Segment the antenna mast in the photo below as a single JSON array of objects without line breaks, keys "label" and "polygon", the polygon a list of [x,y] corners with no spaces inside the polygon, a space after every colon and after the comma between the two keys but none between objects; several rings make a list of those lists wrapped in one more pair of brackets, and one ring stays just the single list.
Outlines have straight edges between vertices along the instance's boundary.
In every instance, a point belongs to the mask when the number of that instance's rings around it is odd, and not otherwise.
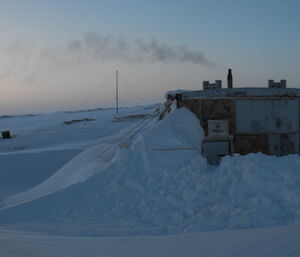
[{"label": "antenna mast", "polygon": [[119,112],[118,97],[119,99],[118,94],[118,75],[119,71],[117,69],[116,74],[116,111],[117,115]]}]

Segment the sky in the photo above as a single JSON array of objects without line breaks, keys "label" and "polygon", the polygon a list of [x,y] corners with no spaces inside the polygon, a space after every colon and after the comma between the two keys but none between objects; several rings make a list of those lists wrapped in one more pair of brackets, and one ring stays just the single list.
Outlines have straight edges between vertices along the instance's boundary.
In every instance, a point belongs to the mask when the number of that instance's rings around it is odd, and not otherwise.
[{"label": "sky", "polygon": [[299,38],[300,19],[299,12],[300,2],[295,0],[238,0],[175,0],[55,0],[0,0],[0,115],[50,112],[61,110],[72,110],[115,106],[115,71],[119,69],[120,106],[129,106],[162,102],[166,91],[178,89],[202,89],[202,81],[221,79],[226,86],[227,68],[233,69],[234,87],[257,86],[267,86],[268,79],[287,79],[288,87],[300,87],[298,67],[300,67]]}]

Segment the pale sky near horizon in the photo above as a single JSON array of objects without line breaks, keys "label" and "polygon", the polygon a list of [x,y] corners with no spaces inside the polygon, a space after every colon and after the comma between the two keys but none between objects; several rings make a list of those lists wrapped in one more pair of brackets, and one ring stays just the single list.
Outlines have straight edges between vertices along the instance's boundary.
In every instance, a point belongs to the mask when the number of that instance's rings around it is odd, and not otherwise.
[{"label": "pale sky near horizon", "polygon": [[218,0],[154,0],[148,1],[134,0],[0,0],[0,115],[23,113],[36,113],[61,110],[103,107],[114,106],[115,70],[120,70],[120,106],[126,106],[155,103],[163,100],[164,93],[169,90],[180,89],[201,89],[203,80],[222,79],[225,85],[227,68],[233,68],[234,86],[267,86],[267,79],[287,79],[288,87],[300,87],[298,69],[300,65],[299,40],[300,17],[299,12],[300,2],[295,0],[282,1],[278,0]]}]

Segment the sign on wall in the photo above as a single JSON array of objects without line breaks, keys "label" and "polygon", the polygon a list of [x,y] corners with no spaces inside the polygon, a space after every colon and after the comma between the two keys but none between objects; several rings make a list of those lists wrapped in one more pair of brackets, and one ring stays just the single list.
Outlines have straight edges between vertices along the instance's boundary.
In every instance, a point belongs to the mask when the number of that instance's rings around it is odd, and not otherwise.
[{"label": "sign on wall", "polygon": [[224,120],[208,120],[208,136],[227,136],[228,134],[228,121]]}]

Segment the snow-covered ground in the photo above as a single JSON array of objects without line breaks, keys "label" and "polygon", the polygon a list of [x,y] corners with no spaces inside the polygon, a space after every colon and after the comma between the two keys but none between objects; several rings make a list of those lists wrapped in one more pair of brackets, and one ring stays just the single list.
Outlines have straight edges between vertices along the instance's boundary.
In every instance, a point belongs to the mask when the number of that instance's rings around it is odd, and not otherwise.
[{"label": "snow-covered ground", "polygon": [[[37,115],[17,116],[0,118],[0,131],[10,130],[15,138],[8,140],[0,140],[0,198],[4,196],[23,191],[37,185],[53,174],[61,168],[80,153],[94,146],[102,147],[113,142],[139,121],[112,122],[115,116],[115,111],[111,109],[104,109],[102,110],[70,112],[60,112],[47,115]],[[142,107],[122,109],[122,115],[140,114],[151,113],[155,107]],[[91,121],[85,121],[74,123],[69,125],[64,123],[69,121],[85,119],[86,118],[95,119]],[[89,162],[89,157],[87,156],[85,162]]]},{"label": "snow-covered ground", "polygon": [[296,257],[300,256],[300,225],[294,225],[292,226],[245,230],[231,230],[163,236],[123,237],[104,237],[100,238],[80,237],[64,237],[33,235],[20,232],[0,231],[0,255],[7,257],[100,257],[180,257]]},{"label": "snow-covered ground", "polygon": [[[158,106],[123,108],[117,120],[113,109],[76,112],[61,112],[47,115],[27,116],[0,118],[0,130],[10,129],[16,138],[0,141],[0,228],[0,256],[168,256],[300,256],[300,228],[298,224],[300,220],[300,156],[292,155],[280,158],[256,154],[241,156],[225,157],[218,167],[210,166],[199,153],[203,134],[196,117],[184,108],[172,112],[159,122],[151,116]],[[78,120],[69,124],[64,122]]]}]

